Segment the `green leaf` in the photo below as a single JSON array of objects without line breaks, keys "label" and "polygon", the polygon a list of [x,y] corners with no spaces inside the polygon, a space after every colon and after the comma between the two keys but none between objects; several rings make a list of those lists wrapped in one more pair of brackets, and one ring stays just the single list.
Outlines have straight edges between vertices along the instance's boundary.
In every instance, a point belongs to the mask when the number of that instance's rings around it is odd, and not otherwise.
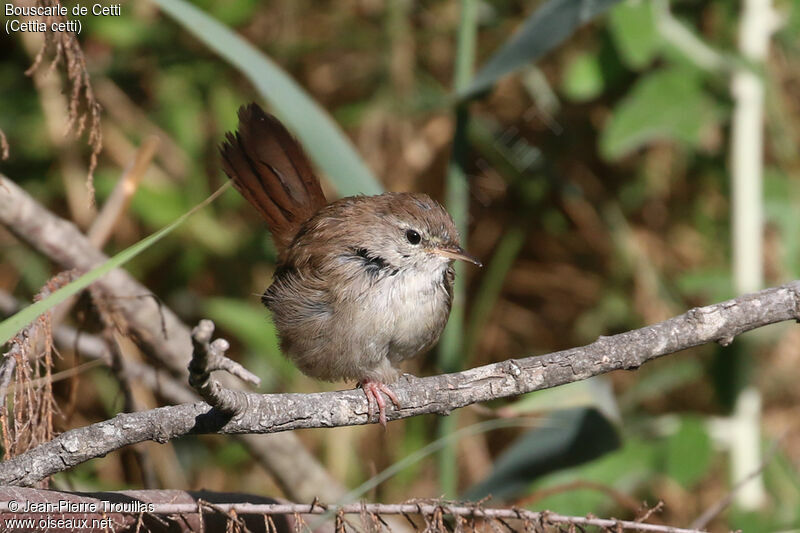
[{"label": "green leaf", "polygon": [[[149,226],[157,228],[166,225],[188,209],[191,204],[185,189],[169,182],[154,185],[150,184],[141,184],[131,202],[131,210],[143,221]],[[237,233],[215,218],[212,212],[203,212],[194,217],[188,224],[184,232],[191,235],[193,240],[214,253],[223,255],[231,253],[239,244],[243,236]]]},{"label": "green leaf", "polygon": [[646,0],[629,1],[629,0],[614,7],[611,11],[609,20],[612,38],[624,64],[634,70],[640,70],[650,64],[659,51],[661,42],[655,21],[652,1]]},{"label": "green leaf", "polygon": [[574,330],[576,335],[585,342],[590,342],[599,336],[619,328],[625,328],[630,323],[632,313],[628,299],[628,294],[611,286],[607,286],[596,305],[581,314],[574,323]]},{"label": "green leaf", "polygon": [[225,24],[234,26],[250,22],[261,4],[261,0],[239,0],[229,3],[221,3],[215,0],[204,1],[199,7],[210,11],[213,16]]},{"label": "green leaf", "polygon": [[479,71],[467,89],[458,92],[461,98],[470,98],[492,87],[498,79],[537,59],[557,46],[573,34],[576,29],[604,12],[619,0],[549,0],[529,16],[518,31],[495,53]]},{"label": "green leaf", "polygon": [[264,99],[271,104],[273,110],[297,135],[314,162],[327,173],[340,194],[344,195],[365,194],[370,195],[382,193],[383,189],[357,153],[349,140],[324,109],[320,106],[281,68],[249,43],[225,26],[184,0],[152,0],[164,11],[207,46],[243,73],[254,85]]},{"label": "green leaf", "polygon": [[23,328],[53,307],[81,291],[115,268],[121,266],[160,240],[188,219],[192,214],[212,201],[227,188],[226,184],[205,200],[167,226],[124,250],[55,292],[48,297],[27,307],[0,323],[0,345],[4,344],[10,340]]},{"label": "green leaf", "polygon": [[615,108],[601,135],[600,150],[604,157],[611,160],[617,159],[650,142],[660,140],[679,140],[696,146],[700,143],[704,129],[715,121],[717,114],[714,101],[704,93],[701,82],[695,71],[681,68],[672,68],[652,73],[640,80]]},{"label": "green leaf", "polygon": [[252,455],[241,441],[227,440],[223,446],[213,455],[215,462],[229,471],[236,468],[246,468],[248,464],[252,461]]},{"label": "green leaf", "polygon": [[[573,483],[586,484],[593,483],[614,489],[624,494],[636,493],[642,486],[649,486],[653,476],[657,471],[657,449],[652,444],[637,437],[626,436],[623,447],[600,458],[580,466],[556,472],[545,477],[533,484],[531,490],[546,492],[551,488],[560,487]],[[577,489],[566,491],[561,490],[534,502],[532,510],[557,509],[560,513],[572,515],[585,515],[589,513],[597,513],[609,507],[616,509],[617,502],[610,497],[608,490]]]},{"label": "green leaf", "polygon": [[553,412],[544,420],[543,425],[524,434],[496,460],[493,470],[483,481],[469,489],[460,499],[476,501],[490,494],[497,500],[506,500],[519,496],[535,479],[550,473],[590,461],[616,449],[621,445],[615,427],[596,409],[577,408]]},{"label": "green leaf", "polygon": [[681,422],[679,430],[669,438],[666,444],[665,470],[667,475],[688,489],[700,480],[707,472],[711,463],[712,453],[711,442],[702,420],[694,417],[686,417]]},{"label": "green leaf", "polygon": [[578,102],[591,100],[601,94],[604,88],[604,82],[602,68],[599,58],[595,54],[583,53],[574,57],[569,63],[566,68],[563,84],[563,90],[567,97]]},{"label": "green leaf", "polygon": [[157,111],[157,119],[174,137],[175,142],[188,153],[202,153],[207,145],[206,134],[198,124],[198,118],[204,115],[207,105],[207,100],[200,87],[203,72],[194,65],[178,63],[161,68],[154,84],[155,95],[160,105]]}]

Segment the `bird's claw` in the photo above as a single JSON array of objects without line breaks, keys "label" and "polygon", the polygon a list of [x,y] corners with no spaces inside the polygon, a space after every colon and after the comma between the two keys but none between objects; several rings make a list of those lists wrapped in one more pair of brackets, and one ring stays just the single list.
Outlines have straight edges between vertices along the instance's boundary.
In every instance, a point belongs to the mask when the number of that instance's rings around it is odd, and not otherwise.
[{"label": "bird's claw", "polygon": [[400,405],[399,400],[392,390],[388,386],[381,382],[368,379],[360,382],[360,386],[364,391],[367,398],[368,406],[368,420],[372,420],[374,416],[373,400],[378,407],[380,424],[385,428],[387,423],[386,414],[386,403],[380,392],[384,393],[398,408]]}]

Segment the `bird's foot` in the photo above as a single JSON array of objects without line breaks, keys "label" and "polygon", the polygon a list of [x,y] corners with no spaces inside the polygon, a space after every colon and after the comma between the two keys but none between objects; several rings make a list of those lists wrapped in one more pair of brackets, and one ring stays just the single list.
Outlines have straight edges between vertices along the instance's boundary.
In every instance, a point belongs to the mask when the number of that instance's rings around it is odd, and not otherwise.
[{"label": "bird's foot", "polygon": [[397,407],[400,407],[399,400],[392,390],[385,384],[379,381],[368,379],[364,379],[359,384],[364,391],[367,398],[368,406],[368,420],[372,420],[374,415],[373,400],[378,407],[380,424],[385,428],[387,423],[385,409],[387,405],[380,392],[385,394]]}]

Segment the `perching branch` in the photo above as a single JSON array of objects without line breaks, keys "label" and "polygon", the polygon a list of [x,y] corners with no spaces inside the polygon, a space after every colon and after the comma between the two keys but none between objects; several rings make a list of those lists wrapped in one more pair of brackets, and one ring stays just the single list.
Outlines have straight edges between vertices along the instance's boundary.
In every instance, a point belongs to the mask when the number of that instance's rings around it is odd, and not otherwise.
[{"label": "perching branch", "polygon": [[[135,338],[139,347],[159,362],[158,371],[148,365],[127,362],[125,371],[137,379],[141,379],[165,398],[176,403],[194,401],[189,399],[194,396],[189,390],[186,375],[192,347],[189,328],[165,305],[159,305],[154,295],[122,269],[116,269],[91,286],[108,295],[115,312],[123,315],[130,334]],[[87,270],[106,259],[73,224],[54,215],[0,172],[0,222],[17,236],[65,269]],[[331,476],[293,432],[265,436],[242,434],[237,438],[245,444],[251,454],[275,479],[286,495],[300,501],[309,500],[315,496],[336,502],[345,492],[344,487]],[[66,332],[66,342],[73,346],[75,335]],[[85,344],[85,335],[80,337],[80,350]],[[57,341],[62,329],[58,328],[55,333]]]},{"label": "perching branch", "polygon": [[[391,420],[432,413],[445,414],[467,405],[553,387],[620,369],[635,369],[645,362],[698,345],[716,341],[727,347],[737,335],[776,322],[798,319],[800,306],[800,280],[762,291],[717,304],[693,309],[681,315],[657,324],[609,337],[603,337],[586,346],[539,356],[507,360],[457,373],[421,378],[406,376],[392,387],[402,407],[389,406],[387,416]],[[366,398],[360,390],[309,394],[261,394],[237,392],[241,404],[231,406],[232,415],[213,408],[202,401],[119,415],[112,419],[66,432],[49,442],[0,464],[0,484],[28,486],[42,478],[128,445],[147,440],[162,442],[187,434],[216,433],[224,434],[271,433],[306,428],[348,426],[368,423]]]}]

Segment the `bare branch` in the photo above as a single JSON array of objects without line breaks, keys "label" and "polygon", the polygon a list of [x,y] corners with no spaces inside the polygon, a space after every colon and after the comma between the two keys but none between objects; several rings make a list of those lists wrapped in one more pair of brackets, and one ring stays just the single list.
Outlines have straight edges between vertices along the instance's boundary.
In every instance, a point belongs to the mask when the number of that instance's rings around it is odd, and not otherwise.
[{"label": "bare branch", "polygon": [[[186,384],[179,381],[166,371],[158,369],[138,361],[126,361],[124,368],[120,369],[121,378],[142,383],[151,390],[170,402],[175,403],[187,403],[195,401],[199,398],[187,388]],[[90,360],[101,361],[110,366],[112,358],[108,344],[105,339],[95,335],[81,332],[73,327],[65,325],[59,325],[53,329],[53,339],[56,345],[60,350],[73,351]],[[14,297],[4,291],[0,290],[0,317],[10,316],[22,308]],[[0,365],[0,398],[5,397],[4,382],[7,388],[5,367]]]},{"label": "bare branch", "polygon": [[[328,473],[315,457],[310,453],[294,433],[286,432],[267,435],[241,434],[236,436],[247,448],[250,453],[274,478],[285,494],[293,499],[301,501],[318,497],[330,501],[338,501],[345,493],[344,487]],[[173,403],[190,403],[199,400],[198,396],[191,391],[187,382],[181,382],[166,371],[137,361],[126,361],[122,377],[142,383],[166,400]],[[111,356],[106,342],[99,337],[81,332],[63,325],[56,328],[53,335],[55,341],[62,349],[75,350],[85,357],[96,360],[100,359],[110,364]],[[20,305],[7,293],[0,291],[0,311],[7,316],[18,310]],[[404,529],[393,526],[394,531],[404,531]]]},{"label": "bare branch", "polygon": [[[191,352],[191,342],[188,328],[167,308],[151,298],[141,297],[153,294],[122,269],[117,269],[100,279],[93,286],[107,293],[115,307],[125,318],[140,347],[146,352],[157,357],[175,374],[185,376]],[[86,271],[99,264],[109,259],[94,247],[87,238],[73,224],[54,215],[39,204],[17,185],[0,173],[0,223],[20,238],[65,268]],[[160,323],[163,316],[163,331]]]},{"label": "bare branch", "polygon": [[[616,370],[638,368],[641,364],[665,355],[710,342],[730,343],[737,335],[772,323],[797,319],[800,306],[800,280],[786,285],[761,291],[717,304],[693,309],[679,316],[654,325],[609,337],[602,337],[590,345],[544,355],[504,361],[457,373],[421,378],[406,376],[393,387],[402,408],[390,406],[387,417],[392,420],[431,413],[448,414],[453,410],[471,404],[553,387]],[[190,403],[135,413],[121,414],[111,420],[72,430],[24,454],[0,464],[0,484],[29,485],[44,477],[131,444],[145,440],[161,442],[189,433],[271,433],[303,428],[346,426],[368,423],[368,407],[365,396],[357,390],[310,394],[260,394],[241,392],[247,407],[231,416],[202,402]]]},{"label": "bare branch", "polygon": [[149,136],[142,144],[124,170],[111,194],[93,222],[87,233],[88,240],[98,249],[102,249],[110,236],[119,218],[123,215],[149,166],[157,150],[159,141],[158,137]]},{"label": "bare branch", "polygon": [[[218,493],[206,491],[158,490],[136,490],[108,492],[84,493],[9,487],[0,487],[0,497],[6,504],[0,511],[0,521],[7,523],[9,519],[30,520],[38,524],[40,520],[63,520],[77,531],[136,531],[167,532],[226,531],[235,516],[236,512],[219,510],[218,506],[232,501],[256,504],[280,503],[280,500],[249,494]],[[293,514],[273,517],[276,533],[290,533],[299,531]],[[186,505],[188,512],[177,515],[150,513],[151,508],[163,502]],[[263,516],[248,515],[239,517],[246,528],[238,531],[266,531]],[[29,503],[38,505],[37,512],[26,512],[26,507]],[[62,525],[58,529],[71,529],[69,525]],[[46,530],[42,525],[36,530]],[[332,531],[331,527],[321,531]]]},{"label": "bare branch", "polygon": [[248,371],[238,363],[228,358],[224,354],[229,347],[229,343],[223,339],[211,340],[215,326],[211,320],[202,320],[192,332],[192,337],[194,349],[192,359],[189,366],[189,383],[209,405],[225,413],[236,414],[247,407],[246,396],[241,392],[225,388],[217,381],[211,378],[210,373],[215,370],[225,370],[241,379],[256,385],[260,384],[260,379]]},{"label": "bare branch", "polygon": [[[490,508],[478,503],[457,503],[441,500],[413,500],[398,504],[358,503],[342,505],[326,505],[316,501],[309,504],[290,503],[246,494],[222,494],[210,492],[189,492],[173,490],[147,490],[112,492],[92,494],[34,490],[7,487],[0,490],[0,517],[54,515],[61,517],[79,516],[87,518],[108,517],[118,526],[135,524],[135,517],[142,512],[151,517],[162,516],[167,520],[178,516],[194,525],[194,530],[199,530],[201,513],[204,521],[216,513],[225,516],[246,518],[256,515],[280,518],[282,524],[307,521],[311,515],[336,515],[338,521],[346,515],[359,515],[365,520],[371,518],[378,519],[383,515],[421,516],[440,525],[433,530],[445,531],[442,520],[445,515],[485,520],[519,521],[544,526],[594,526],[610,531],[638,531],[662,533],[701,533],[699,529],[686,529],[637,521],[563,515],[546,511],[534,511],[518,508]],[[44,513],[22,512],[21,506],[24,502],[51,503],[63,508]],[[376,530],[383,530],[379,521],[372,521]]]}]

